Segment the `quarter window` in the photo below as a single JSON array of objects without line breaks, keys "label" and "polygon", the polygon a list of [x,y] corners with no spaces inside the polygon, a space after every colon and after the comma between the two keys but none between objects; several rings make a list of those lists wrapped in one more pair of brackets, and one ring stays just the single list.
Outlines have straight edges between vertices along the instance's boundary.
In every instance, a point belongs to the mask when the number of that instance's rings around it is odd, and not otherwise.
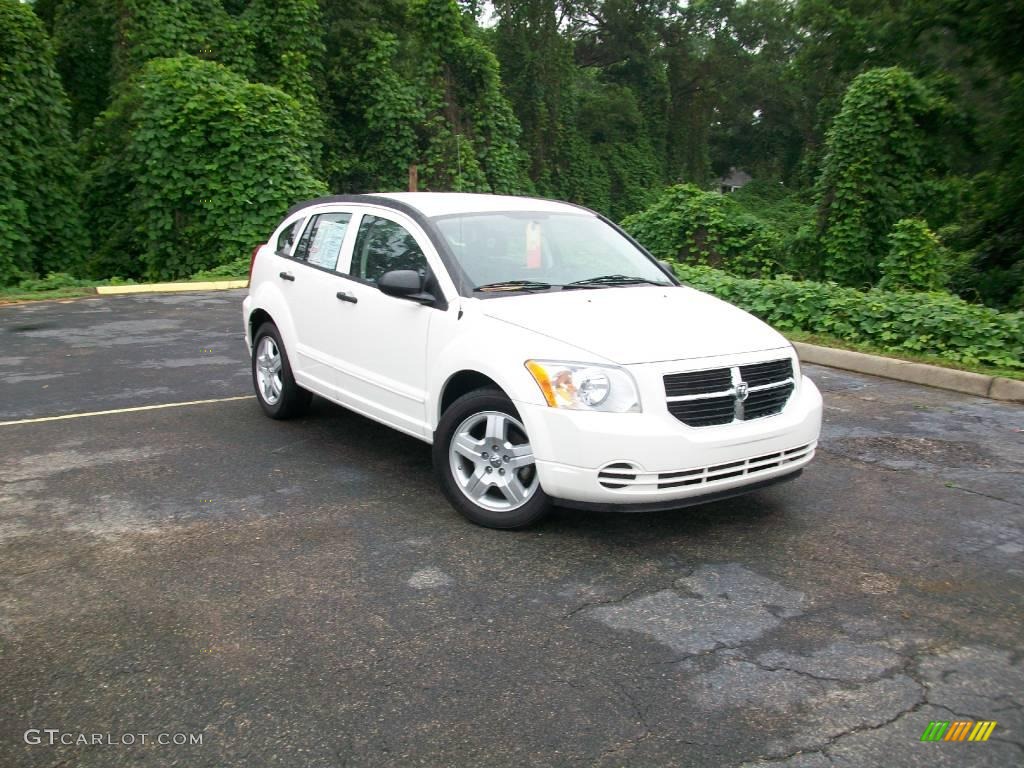
[{"label": "quarter window", "polygon": [[291,224],[282,231],[277,240],[275,252],[279,255],[284,256],[289,256],[293,244],[298,231],[298,227],[302,223],[303,219],[298,219]]},{"label": "quarter window", "polygon": [[350,213],[324,213],[312,217],[296,247],[294,258],[304,261],[312,265],[332,270],[336,268],[347,228],[351,217]]},{"label": "quarter window", "polygon": [[368,215],[363,217],[356,241],[350,271],[351,275],[369,281],[376,282],[385,272],[393,270],[411,270],[427,275],[427,261],[414,236],[399,224],[387,219]]}]

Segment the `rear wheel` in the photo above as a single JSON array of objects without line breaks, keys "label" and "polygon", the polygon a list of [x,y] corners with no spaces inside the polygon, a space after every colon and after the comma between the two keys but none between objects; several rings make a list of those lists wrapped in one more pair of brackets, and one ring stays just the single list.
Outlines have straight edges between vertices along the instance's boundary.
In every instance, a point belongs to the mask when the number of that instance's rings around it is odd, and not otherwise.
[{"label": "rear wheel", "polygon": [[258,401],[266,414],[275,419],[287,419],[302,415],[308,409],[312,394],[295,383],[287,356],[277,328],[273,323],[267,322],[260,326],[253,339],[252,370],[253,381]]},{"label": "rear wheel", "polygon": [[435,472],[446,496],[459,512],[473,522],[486,527],[508,529],[528,526],[543,517],[550,508],[550,500],[540,486],[531,445],[525,429],[511,400],[498,389],[482,389],[466,394],[454,402],[444,414],[435,434],[433,457]]}]

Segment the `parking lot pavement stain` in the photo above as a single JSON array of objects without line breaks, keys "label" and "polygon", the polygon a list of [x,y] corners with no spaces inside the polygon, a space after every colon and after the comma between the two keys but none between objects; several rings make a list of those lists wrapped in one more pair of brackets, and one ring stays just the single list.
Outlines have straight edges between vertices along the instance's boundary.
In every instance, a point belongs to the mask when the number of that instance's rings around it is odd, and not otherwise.
[{"label": "parking lot pavement stain", "polygon": [[2,377],[0,380],[5,384],[12,385],[27,382],[46,381],[63,378],[67,374],[57,373],[51,373],[49,374],[14,374]]},{"label": "parking lot pavement stain", "polygon": [[9,483],[27,480],[37,480],[63,473],[86,469],[92,469],[151,459],[165,452],[160,449],[148,446],[137,448],[115,448],[103,450],[83,450],[76,447],[4,460],[0,465],[0,482]]},{"label": "parking lot pavement stain", "polygon": [[427,589],[436,589],[442,587],[448,586],[454,583],[452,578],[442,571],[436,568],[427,568],[415,572],[408,580],[408,585],[414,589],[420,590]]},{"label": "parking lot pavement stain", "polygon": [[187,368],[212,365],[217,366],[230,365],[238,367],[238,358],[210,354],[199,357],[181,358],[166,358],[158,360],[147,360],[134,363],[135,367],[147,369],[180,368]]},{"label": "parking lot pavement stain", "polygon": [[[733,646],[757,638],[786,619],[800,615],[804,595],[735,563],[701,566],[690,576],[679,579],[675,588],[613,604],[594,606],[582,613],[618,630],[626,630],[646,634],[682,654],[695,654],[722,646]],[[676,590],[692,593],[694,597],[685,596]]]}]

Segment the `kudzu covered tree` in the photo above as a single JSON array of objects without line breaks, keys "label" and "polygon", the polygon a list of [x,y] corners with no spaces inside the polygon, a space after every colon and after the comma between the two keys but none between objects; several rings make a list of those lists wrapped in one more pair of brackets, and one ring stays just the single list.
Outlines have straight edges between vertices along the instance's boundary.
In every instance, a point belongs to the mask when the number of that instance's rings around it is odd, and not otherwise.
[{"label": "kudzu covered tree", "polygon": [[41,275],[51,272],[79,272],[87,248],[79,194],[79,179],[70,132],[68,101],[55,67],[54,55],[43,25],[28,6],[14,0],[0,0],[0,173],[0,284],[10,284],[33,273]]},{"label": "kudzu covered tree", "polygon": [[926,156],[927,137],[921,123],[925,117],[939,108],[939,103],[920,82],[904,69],[894,67],[870,70],[858,76],[846,91],[840,110],[827,134],[826,153],[816,190],[824,277],[842,284],[861,287],[875,284],[879,277],[878,264],[888,251],[888,235],[897,221],[914,214],[921,204],[928,167]]}]

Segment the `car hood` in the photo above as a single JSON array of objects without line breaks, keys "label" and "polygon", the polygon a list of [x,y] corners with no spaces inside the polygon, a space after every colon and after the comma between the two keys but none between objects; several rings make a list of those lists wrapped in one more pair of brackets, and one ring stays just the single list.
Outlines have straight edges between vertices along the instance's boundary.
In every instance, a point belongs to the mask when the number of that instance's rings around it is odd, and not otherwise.
[{"label": "car hood", "polygon": [[646,363],[761,351],[789,346],[785,338],[757,318],[719,299],[687,287],[631,286],[518,295],[482,300],[482,314],[561,341],[621,365]]}]

